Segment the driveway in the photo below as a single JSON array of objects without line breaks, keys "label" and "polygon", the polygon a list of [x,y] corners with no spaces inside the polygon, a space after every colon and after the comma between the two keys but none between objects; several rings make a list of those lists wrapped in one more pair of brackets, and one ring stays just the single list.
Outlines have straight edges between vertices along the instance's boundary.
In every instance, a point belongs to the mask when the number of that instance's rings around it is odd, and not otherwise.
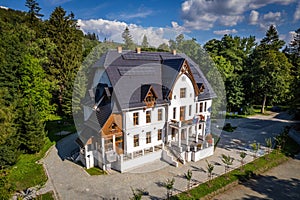
[{"label": "driveway", "polygon": [[[161,199],[166,198],[166,189],[162,186],[167,178],[175,178],[174,193],[183,192],[187,187],[187,180],[183,177],[189,168],[193,171],[192,183],[196,185],[207,180],[206,165],[205,159],[197,162],[191,162],[185,165],[181,165],[177,168],[167,165],[161,161],[156,161],[122,174],[115,172],[109,175],[95,176],[90,176],[85,172],[83,168],[67,160],[63,160],[63,155],[68,155],[69,152],[76,148],[74,141],[77,135],[71,135],[58,142],[56,146],[51,149],[43,161],[44,165],[49,176],[49,179],[43,192],[53,189],[57,195],[58,199],[128,199],[133,196],[130,187],[137,188],[142,188],[149,192],[149,196],[144,196],[143,199]],[[214,155],[206,159],[215,164],[214,176],[221,175],[225,170],[220,158],[222,154],[230,155],[235,158],[232,168],[240,166],[239,157],[239,152],[246,149],[254,141],[264,144],[265,138],[274,136],[280,133],[285,125],[291,124],[286,115],[283,120],[273,115],[266,117],[257,117],[250,119],[236,119],[226,120],[234,126],[238,127],[234,132],[230,133],[226,132],[222,133],[220,141]],[[247,163],[253,159],[248,155],[245,160]],[[68,146],[68,152],[63,147]],[[247,154],[252,154],[248,150]]]}]

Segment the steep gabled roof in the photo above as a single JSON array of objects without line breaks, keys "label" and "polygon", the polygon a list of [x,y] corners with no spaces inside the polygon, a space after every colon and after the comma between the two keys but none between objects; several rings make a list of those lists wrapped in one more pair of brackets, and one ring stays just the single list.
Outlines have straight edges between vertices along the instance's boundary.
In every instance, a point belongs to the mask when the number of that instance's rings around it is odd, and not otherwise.
[{"label": "steep gabled roof", "polygon": [[194,87],[196,87],[200,84],[204,84],[204,90],[198,97],[201,99],[208,99],[216,96],[207,80],[197,65],[189,58],[184,54],[178,54],[174,55],[168,52],[145,52],[137,53],[133,51],[124,51],[120,54],[115,50],[111,50],[106,53],[93,67],[104,67],[113,89],[114,96],[118,106],[118,110],[120,110],[137,107],[142,107],[143,105],[141,98],[143,91],[142,85],[151,85],[157,96],[157,104],[165,103],[169,100],[167,98],[170,93],[176,79],[184,62],[187,61],[191,72],[195,82]]}]

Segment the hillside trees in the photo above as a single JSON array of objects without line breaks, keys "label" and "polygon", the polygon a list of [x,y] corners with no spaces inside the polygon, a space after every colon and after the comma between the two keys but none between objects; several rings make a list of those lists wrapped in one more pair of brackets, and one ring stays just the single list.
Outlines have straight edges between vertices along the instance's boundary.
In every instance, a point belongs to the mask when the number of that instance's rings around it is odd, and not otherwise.
[{"label": "hillside trees", "polygon": [[67,15],[65,10],[61,7],[57,7],[51,15],[49,19],[46,23],[47,27],[47,35],[50,39],[56,46],[53,52],[48,56],[50,60],[50,64],[46,69],[47,74],[50,74],[49,79],[56,83],[57,87],[55,89],[53,94],[54,100],[58,107],[57,111],[60,115],[64,115],[70,117],[72,114],[72,102],[73,82],[75,78],[80,65],[82,61],[82,32],[77,29],[77,22],[74,18],[74,13]]},{"label": "hillside trees", "polygon": [[239,111],[241,107],[245,104],[245,95],[244,90],[243,79],[244,71],[246,67],[246,61],[248,57],[252,52],[255,45],[255,37],[251,36],[247,38],[233,37],[230,35],[224,35],[221,40],[213,39],[209,41],[204,45],[204,49],[209,52],[211,57],[221,74],[225,83],[227,102],[227,111]]},{"label": "hillside trees", "polygon": [[279,51],[282,47],[284,45],[284,41],[280,40],[275,26],[271,26],[266,33],[266,36],[262,39],[260,43],[256,48],[250,58],[250,64],[247,69],[249,84],[252,87],[249,91],[249,95],[256,96],[261,103],[261,112],[264,113],[267,100],[268,100],[270,104],[275,103],[279,103],[288,98],[288,94],[290,94],[291,72],[292,65],[289,62],[285,54]]}]

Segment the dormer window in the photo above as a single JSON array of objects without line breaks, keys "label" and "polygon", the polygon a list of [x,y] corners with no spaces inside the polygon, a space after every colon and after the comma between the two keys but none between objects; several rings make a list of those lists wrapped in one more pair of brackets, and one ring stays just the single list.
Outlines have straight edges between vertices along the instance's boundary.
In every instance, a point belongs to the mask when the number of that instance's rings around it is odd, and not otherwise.
[{"label": "dormer window", "polygon": [[142,85],[141,90],[142,95],[142,99],[148,108],[154,106],[156,102],[157,96],[152,86],[150,85]]}]

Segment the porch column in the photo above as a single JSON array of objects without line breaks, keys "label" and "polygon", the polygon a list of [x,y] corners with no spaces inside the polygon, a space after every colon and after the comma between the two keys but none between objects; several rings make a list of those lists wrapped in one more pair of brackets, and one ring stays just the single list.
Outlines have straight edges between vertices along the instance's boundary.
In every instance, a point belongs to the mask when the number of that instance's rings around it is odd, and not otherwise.
[{"label": "porch column", "polygon": [[185,131],[186,137],[186,145],[190,145],[188,144],[189,138],[189,128],[184,129],[187,131]]},{"label": "porch column", "polygon": [[199,124],[197,123],[195,127],[195,130],[196,134],[195,132],[196,136],[196,143],[198,143],[198,130]]},{"label": "porch column", "polygon": [[115,135],[113,135],[113,151],[116,151],[115,142]]},{"label": "porch column", "polygon": [[181,130],[183,129],[179,128],[178,131],[178,146],[181,146]]},{"label": "porch column", "polygon": [[104,138],[101,138],[101,146],[102,154],[101,152],[102,156],[101,154],[102,158],[103,170],[106,170],[106,166],[105,163],[106,165],[105,156],[105,149],[104,142]]}]

